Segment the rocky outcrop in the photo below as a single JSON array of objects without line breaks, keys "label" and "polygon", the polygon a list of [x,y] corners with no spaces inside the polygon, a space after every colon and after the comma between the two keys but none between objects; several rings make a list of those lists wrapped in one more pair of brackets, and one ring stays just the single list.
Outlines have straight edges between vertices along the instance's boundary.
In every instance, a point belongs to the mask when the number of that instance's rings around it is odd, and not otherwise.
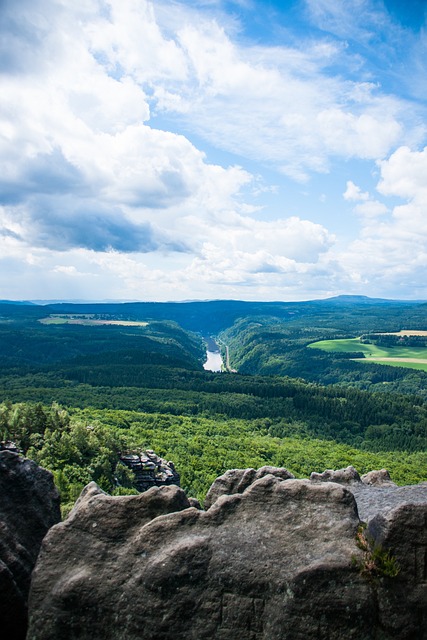
[{"label": "rocky outcrop", "polygon": [[204,502],[205,509],[209,509],[216,500],[222,495],[232,495],[238,493],[243,493],[252,483],[266,475],[270,474],[283,480],[293,479],[294,475],[284,468],[269,466],[264,466],[257,470],[252,468],[244,469],[233,469],[227,471],[216,479],[209,489]]},{"label": "rocky outcrop", "polygon": [[31,574],[39,552],[42,540],[50,527],[60,521],[59,495],[54,486],[52,475],[32,462],[7,449],[0,452],[0,594],[0,610],[1,632],[3,638],[18,640],[25,638],[27,623],[27,600],[30,583]]},{"label": "rocky outcrop", "polygon": [[[373,547],[379,542],[395,556],[401,570],[394,578],[375,568],[369,553],[357,547],[356,537],[360,521],[353,487],[357,485],[292,479],[284,475],[236,469],[220,478],[211,492],[211,506],[206,512],[192,508],[183,491],[175,486],[153,488],[138,496],[110,497],[92,484],[85,490],[67,520],[53,527],[46,537],[33,577],[30,599],[30,627],[27,640],[83,640],[97,638],[105,640],[188,640],[312,640],[340,640],[344,638],[363,640],[421,640],[427,637],[427,572],[426,565],[427,489],[422,487],[424,503],[402,505],[371,519],[369,529]],[[372,487],[359,482],[368,492],[394,488]],[[220,493],[228,486],[231,494]]]},{"label": "rocky outcrop", "polygon": [[356,500],[359,514],[362,521],[368,522],[378,514],[389,512],[398,507],[407,504],[425,504],[427,500],[427,482],[416,485],[398,486],[392,480],[389,473],[386,469],[372,471],[360,477],[358,473],[354,467],[350,466],[344,469],[334,470],[327,470],[322,473],[312,473],[309,479],[313,482],[328,482],[332,481],[347,486],[348,490],[352,492]]},{"label": "rocky outcrop", "polygon": [[376,486],[397,486],[392,480],[389,473],[385,468],[380,470],[374,470],[365,474],[361,476],[361,481],[365,484]]},{"label": "rocky outcrop", "polygon": [[310,474],[310,480],[314,482],[333,482],[341,484],[349,485],[355,483],[357,483],[361,481],[359,474],[353,466],[348,466],[347,468],[338,470],[326,470],[322,473],[318,473],[314,472]]},{"label": "rocky outcrop", "polygon": [[135,478],[135,487],[138,491],[142,492],[147,490],[154,486],[166,486],[174,484],[180,486],[180,477],[172,461],[167,461],[160,457],[152,450],[146,450],[141,452],[126,453],[122,453],[120,457],[120,463],[133,471]]},{"label": "rocky outcrop", "polygon": [[427,634],[427,483],[424,483],[424,503],[415,504],[411,503],[402,504],[388,512],[384,511],[376,516],[369,522],[368,531],[377,545],[381,545],[381,549],[391,549],[400,570],[399,575],[394,579],[378,580],[376,592],[379,604],[379,613],[383,628],[387,630],[392,638],[426,640]]},{"label": "rocky outcrop", "polygon": [[368,485],[362,483],[350,485],[349,489],[353,494],[357,503],[360,518],[364,521],[368,522],[377,515],[381,513],[387,513],[403,505],[410,504],[414,505],[427,503],[427,482],[416,485],[399,486],[395,485],[373,486]]}]

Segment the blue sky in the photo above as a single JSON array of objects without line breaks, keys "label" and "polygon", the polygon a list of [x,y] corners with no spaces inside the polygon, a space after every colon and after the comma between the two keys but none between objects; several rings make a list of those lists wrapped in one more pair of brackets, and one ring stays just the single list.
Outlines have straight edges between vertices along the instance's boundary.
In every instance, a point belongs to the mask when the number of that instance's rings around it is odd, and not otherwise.
[{"label": "blue sky", "polygon": [[74,0],[2,0],[1,11],[0,196],[0,299],[184,300],[195,299],[295,300],[321,298],[344,293],[403,299],[427,299],[427,55],[426,2],[389,0],[293,0],[278,2],[207,0]]}]

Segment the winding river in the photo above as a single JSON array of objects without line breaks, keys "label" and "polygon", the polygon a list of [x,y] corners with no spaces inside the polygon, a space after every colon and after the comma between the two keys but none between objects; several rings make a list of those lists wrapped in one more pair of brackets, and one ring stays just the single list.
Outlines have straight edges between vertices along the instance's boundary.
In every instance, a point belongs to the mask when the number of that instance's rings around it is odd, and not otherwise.
[{"label": "winding river", "polygon": [[220,351],[219,347],[215,341],[210,337],[205,337],[207,345],[207,351],[206,353],[207,359],[203,366],[206,371],[217,372],[222,372],[223,360]]}]

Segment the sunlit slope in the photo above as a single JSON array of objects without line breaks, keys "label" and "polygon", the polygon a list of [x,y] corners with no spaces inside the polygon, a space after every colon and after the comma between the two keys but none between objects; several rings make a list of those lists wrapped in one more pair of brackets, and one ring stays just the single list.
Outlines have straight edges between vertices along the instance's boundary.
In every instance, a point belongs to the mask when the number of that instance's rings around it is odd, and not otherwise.
[{"label": "sunlit slope", "polygon": [[332,353],[353,353],[363,355],[363,357],[371,362],[422,369],[427,371],[427,348],[421,347],[386,347],[364,343],[357,337],[352,339],[323,340],[307,345],[311,348],[321,349],[321,350]]}]

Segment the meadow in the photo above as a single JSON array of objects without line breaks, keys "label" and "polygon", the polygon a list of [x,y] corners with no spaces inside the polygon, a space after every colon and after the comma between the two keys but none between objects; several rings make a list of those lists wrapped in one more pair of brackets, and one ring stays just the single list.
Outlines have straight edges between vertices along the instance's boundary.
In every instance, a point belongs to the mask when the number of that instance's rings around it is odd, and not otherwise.
[{"label": "meadow", "polygon": [[308,345],[309,348],[319,349],[331,353],[353,353],[363,355],[360,361],[368,361],[369,363],[384,364],[427,371],[427,348],[423,347],[394,346],[388,347],[380,346],[370,343],[365,343],[359,338],[352,338],[350,339],[322,340]]}]

